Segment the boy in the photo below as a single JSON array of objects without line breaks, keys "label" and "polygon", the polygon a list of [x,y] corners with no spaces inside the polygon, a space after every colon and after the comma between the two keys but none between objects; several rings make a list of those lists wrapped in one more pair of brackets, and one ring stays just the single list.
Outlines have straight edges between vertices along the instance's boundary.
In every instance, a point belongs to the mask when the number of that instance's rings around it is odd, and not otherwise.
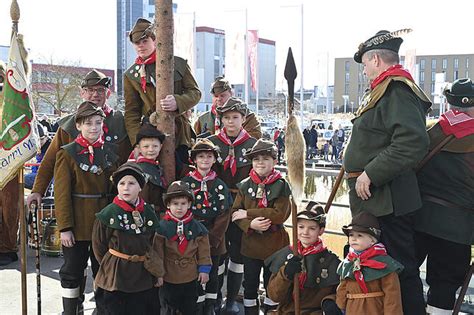
[{"label": "boy", "polygon": [[[242,180],[248,177],[251,167],[251,161],[243,155],[257,142],[243,127],[246,117],[248,111],[247,106],[242,100],[234,97],[230,97],[223,106],[217,108],[223,127],[218,134],[207,138],[213,143],[220,148],[221,156],[215,166],[218,177],[224,181],[230,190],[234,199],[238,191],[236,185]],[[227,274],[227,296],[225,308],[225,312],[229,314],[239,314],[239,309],[235,300],[239,292],[243,275],[243,259],[240,252],[241,248],[241,237],[242,233],[236,224],[231,222],[226,232],[226,245],[229,258]],[[226,257],[222,257],[219,266],[219,287],[221,288],[223,284],[223,279]],[[219,295],[217,304],[220,304],[221,297]],[[222,291],[219,289],[218,294]]]},{"label": "boy", "polygon": [[165,135],[153,125],[149,123],[144,123],[141,127],[136,137],[137,143],[138,156],[134,159],[129,159],[129,161],[135,161],[144,173],[147,178],[147,181],[140,194],[143,199],[148,203],[154,206],[156,213],[158,214],[165,211],[165,207],[163,203],[162,195],[166,190],[164,181],[162,168],[159,164],[158,159],[161,150]]},{"label": "boy", "polygon": [[[118,195],[114,198],[113,202],[96,214],[92,237],[92,243],[95,255],[100,265],[95,281],[97,287],[96,302],[102,314],[150,314],[159,312],[157,300],[158,294],[154,286],[157,281],[145,268],[144,263],[146,258],[145,254],[151,246],[155,231],[158,225],[158,219],[152,206],[146,203],[138,196],[145,183],[145,176],[139,167],[134,163],[128,162],[119,167],[112,175],[112,180],[118,191]],[[165,271],[161,268],[161,276]]]},{"label": "boy", "polygon": [[174,314],[178,310],[184,315],[195,315],[197,310],[198,286],[203,285],[209,280],[209,274],[211,267],[210,249],[208,232],[204,225],[194,219],[191,210],[194,194],[187,183],[180,181],[175,181],[169,187],[167,193],[163,195],[164,202],[168,209],[160,224],[153,246],[159,250],[164,246],[164,256],[160,256],[164,263],[165,273],[163,277],[164,282],[160,292],[161,314]]},{"label": "boy", "polygon": [[[264,265],[264,260],[280,249],[289,244],[289,237],[284,228],[283,224],[291,213],[290,186],[274,168],[277,161],[277,149],[272,142],[259,139],[250,151],[246,152],[245,157],[251,160],[253,168],[250,172],[250,176],[238,184],[238,193],[232,208],[232,220],[243,230],[241,252],[244,264],[244,305],[246,314],[259,314],[258,291],[260,281],[260,272],[263,267],[264,286],[266,289],[271,274],[269,268]],[[267,297],[264,302],[265,311],[276,308],[277,304]]]},{"label": "boy", "polygon": [[54,197],[57,223],[60,233],[64,262],[59,272],[63,291],[63,302],[64,314],[76,314],[79,303],[79,297],[83,295],[85,284],[84,270],[87,266],[87,262],[90,257],[94,278],[98,269],[98,264],[92,251],[91,244],[91,237],[95,214],[107,205],[111,186],[109,182],[110,175],[115,168],[118,157],[114,152],[113,145],[104,141],[103,130],[103,124],[105,116],[104,111],[93,103],[85,101],[80,105],[75,116],[76,128],[81,132],[73,142],[61,147],[57,154],[54,172],[55,183],[54,188]]},{"label": "boy", "polygon": [[293,256],[293,247],[289,246],[283,248],[268,258],[265,262],[272,273],[268,286],[268,295],[274,301],[279,302],[277,314],[294,314],[293,287],[293,279],[296,273],[300,273],[298,277],[300,289],[299,295],[301,312],[305,314],[318,314],[335,315],[342,314],[335,303],[335,295],[339,279],[336,271],[340,261],[336,255],[328,250],[323,243],[321,236],[325,230],[326,217],[323,207],[312,201],[307,204],[306,210],[297,214],[298,246],[298,256]]},{"label": "boy", "polygon": [[388,255],[384,245],[378,242],[380,238],[381,233],[377,217],[365,211],[353,216],[351,224],[342,228],[344,233],[349,237],[350,252],[339,266],[337,272],[340,276],[341,282],[337,289],[337,305],[346,314],[382,314],[399,315],[403,314],[399,280],[397,274],[402,271],[403,266]]},{"label": "boy", "polygon": [[196,168],[181,180],[188,183],[194,192],[195,200],[193,203],[192,210],[195,219],[203,224],[209,231],[209,236],[212,266],[209,276],[209,281],[206,285],[205,291],[198,301],[198,303],[205,300],[204,309],[204,314],[213,314],[216,302],[219,285],[218,278],[218,268],[220,255],[226,254],[224,237],[228,226],[230,217],[229,210],[232,203],[232,197],[226,185],[222,180],[218,178],[216,172],[211,169],[219,156],[218,149],[212,142],[207,139],[200,139],[193,147],[190,153],[191,158]]}]

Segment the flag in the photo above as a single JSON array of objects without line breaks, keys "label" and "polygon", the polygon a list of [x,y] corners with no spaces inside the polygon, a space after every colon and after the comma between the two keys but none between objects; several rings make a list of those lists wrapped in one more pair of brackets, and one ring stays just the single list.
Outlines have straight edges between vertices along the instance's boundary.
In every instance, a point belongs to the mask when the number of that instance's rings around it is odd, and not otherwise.
[{"label": "flag", "polygon": [[23,164],[34,156],[38,148],[39,141],[35,125],[33,122],[34,114],[34,109],[29,87],[29,83],[23,63],[18,40],[18,34],[15,32],[12,37],[8,62],[5,73],[5,78],[2,91],[3,101],[0,101],[0,189],[2,189],[16,174]]},{"label": "flag", "polygon": [[256,30],[248,30],[248,49],[249,67],[251,82],[251,87],[253,91],[257,91],[257,86],[258,56],[258,42],[259,40],[258,35],[258,31]]}]

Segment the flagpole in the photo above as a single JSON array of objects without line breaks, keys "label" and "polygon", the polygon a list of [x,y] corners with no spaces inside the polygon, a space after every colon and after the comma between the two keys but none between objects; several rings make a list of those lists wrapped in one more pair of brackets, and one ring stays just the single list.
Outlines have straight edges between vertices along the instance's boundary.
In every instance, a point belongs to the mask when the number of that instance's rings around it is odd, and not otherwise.
[{"label": "flagpole", "polygon": [[244,84],[245,98],[245,102],[248,106],[250,101],[249,92],[249,82],[248,78],[249,74],[249,68],[248,47],[248,22],[247,7],[245,10],[245,48],[244,53],[245,59],[245,67]]}]

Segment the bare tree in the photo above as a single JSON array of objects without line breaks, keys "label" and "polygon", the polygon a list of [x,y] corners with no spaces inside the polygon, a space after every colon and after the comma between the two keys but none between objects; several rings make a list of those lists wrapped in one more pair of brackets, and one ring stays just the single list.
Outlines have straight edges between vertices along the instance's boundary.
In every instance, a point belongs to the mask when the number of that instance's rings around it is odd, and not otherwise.
[{"label": "bare tree", "polygon": [[80,85],[82,79],[89,69],[81,67],[79,61],[64,60],[58,61],[51,56],[46,63],[40,64],[33,64],[32,71],[32,93],[33,99],[37,107],[41,104],[45,104],[51,106],[57,115],[61,115],[61,113],[74,111],[81,101],[80,92]]}]

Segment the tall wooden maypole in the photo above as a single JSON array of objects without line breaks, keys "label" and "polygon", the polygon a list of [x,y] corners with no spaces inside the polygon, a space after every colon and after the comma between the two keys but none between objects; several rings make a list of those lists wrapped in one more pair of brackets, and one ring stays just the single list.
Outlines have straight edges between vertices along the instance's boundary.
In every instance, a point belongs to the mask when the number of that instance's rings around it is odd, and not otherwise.
[{"label": "tall wooden maypole", "polygon": [[165,98],[168,95],[174,95],[174,61],[173,42],[174,26],[173,17],[172,0],[155,0],[155,17],[156,51],[157,56],[156,61],[156,109],[158,120],[158,125],[161,131],[165,133],[167,136],[160,154],[162,164],[167,182],[170,183],[176,178],[175,157],[175,112],[163,111],[160,104],[160,100]]}]

